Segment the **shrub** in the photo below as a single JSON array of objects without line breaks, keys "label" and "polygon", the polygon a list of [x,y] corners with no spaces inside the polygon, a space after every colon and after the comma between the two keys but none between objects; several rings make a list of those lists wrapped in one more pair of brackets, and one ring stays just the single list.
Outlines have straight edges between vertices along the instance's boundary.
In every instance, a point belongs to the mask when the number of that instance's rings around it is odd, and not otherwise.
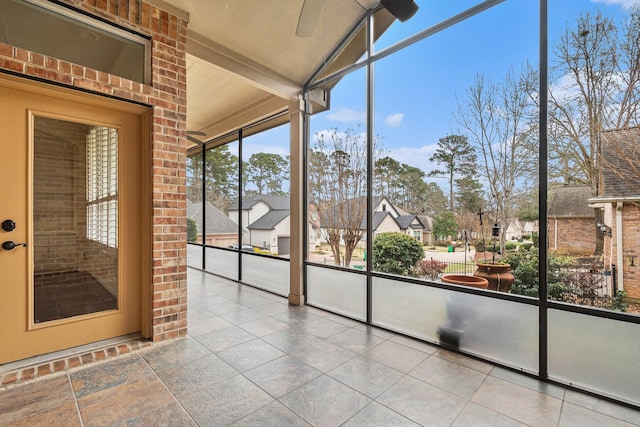
[{"label": "shrub", "polygon": [[196,242],[198,233],[197,229],[197,225],[194,219],[188,218],[187,221],[187,241],[190,242]]},{"label": "shrub", "polygon": [[528,251],[533,247],[533,243],[529,242],[525,243],[523,243],[519,248],[520,251]]},{"label": "shrub", "polygon": [[375,271],[400,275],[407,275],[420,259],[424,258],[424,253],[421,245],[415,238],[401,233],[393,232],[380,233],[374,240],[373,245],[373,267]]},{"label": "shrub", "polygon": [[432,259],[427,260],[419,260],[416,264],[412,270],[413,275],[418,277],[427,278],[433,280],[437,280],[447,267],[447,263]]},{"label": "shrub", "polygon": [[518,245],[516,243],[512,242],[505,242],[505,250],[508,251],[512,251],[516,249]]}]

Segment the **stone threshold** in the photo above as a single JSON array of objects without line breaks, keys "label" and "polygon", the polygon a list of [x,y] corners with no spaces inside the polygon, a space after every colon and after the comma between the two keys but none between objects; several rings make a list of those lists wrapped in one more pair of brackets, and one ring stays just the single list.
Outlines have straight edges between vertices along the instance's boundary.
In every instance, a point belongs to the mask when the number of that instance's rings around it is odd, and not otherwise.
[{"label": "stone threshold", "polygon": [[126,354],[138,351],[143,348],[150,347],[153,343],[149,340],[144,339],[135,334],[112,339],[44,355],[0,365],[0,390],[6,389],[12,386],[22,384],[58,373],[66,372],[72,369],[111,359]]}]

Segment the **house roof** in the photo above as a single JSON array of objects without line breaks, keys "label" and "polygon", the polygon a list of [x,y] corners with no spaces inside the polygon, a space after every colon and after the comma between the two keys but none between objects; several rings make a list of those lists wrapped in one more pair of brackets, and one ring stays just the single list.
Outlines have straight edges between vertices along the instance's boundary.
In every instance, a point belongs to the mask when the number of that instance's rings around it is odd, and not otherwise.
[{"label": "house roof", "polygon": [[194,203],[187,199],[187,217],[194,220],[200,234],[203,220],[203,212],[206,211],[206,234],[232,234],[238,232],[238,225],[234,222],[226,215],[209,202],[207,202],[204,210],[202,202]]},{"label": "house roof", "polygon": [[[396,218],[396,221],[402,230],[403,229],[414,228],[414,229],[423,228],[423,227],[420,222],[416,215],[412,215],[408,214],[409,215],[401,215]],[[418,224],[414,224],[414,220],[418,220]]]},{"label": "house roof", "polygon": [[595,218],[595,214],[593,208],[589,207],[588,201],[591,196],[591,188],[588,186],[564,186],[553,189],[552,195],[549,204],[548,213],[549,217],[580,218]]},{"label": "house roof", "polygon": [[[393,219],[401,230],[405,230],[409,228],[418,229],[425,228],[423,223],[417,215],[410,214],[403,210],[397,207],[385,197],[376,196],[373,201],[373,206],[378,207],[381,203],[384,200],[394,212],[399,214],[395,218],[391,210],[384,211],[378,210],[374,211],[372,217],[372,229],[376,230],[388,215]],[[328,210],[324,214],[320,216],[321,227],[326,227],[328,224],[322,224],[323,217],[332,215],[332,212],[336,212],[333,215],[338,215],[339,206],[348,209],[358,212],[362,211],[366,211],[366,197],[360,197],[360,198],[344,201]],[[366,213],[359,224],[360,229],[366,229]],[[345,228],[344,224],[333,224],[341,228]],[[413,224],[415,220],[418,224]]]},{"label": "house roof", "polygon": [[290,210],[271,210],[247,227],[251,229],[271,230],[290,215]]},{"label": "house roof", "polygon": [[422,215],[418,215],[418,218],[423,226],[425,231],[431,231],[432,229],[432,224],[433,220],[430,216]]},{"label": "house roof", "polygon": [[602,172],[603,184],[601,187],[599,196],[604,197],[632,197],[640,195],[640,127],[633,127],[624,129],[610,130],[601,133],[602,149]]},{"label": "house roof", "polygon": [[[243,210],[247,210],[250,209],[257,204],[261,202],[265,203],[269,206],[270,210],[290,210],[290,197],[282,195],[266,195],[258,194],[253,196],[245,198],[242,203]],[[235,211],[239,209],[239,203],[235,203],[228,209],[231,211]]]}]

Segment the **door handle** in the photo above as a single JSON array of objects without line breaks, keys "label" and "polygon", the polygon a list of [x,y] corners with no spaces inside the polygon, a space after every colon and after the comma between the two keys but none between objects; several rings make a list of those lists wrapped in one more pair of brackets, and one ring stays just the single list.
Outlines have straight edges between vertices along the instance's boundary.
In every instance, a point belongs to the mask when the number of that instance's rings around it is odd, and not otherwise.
[{"label": "door handle", "polygon": [[2,247],[3,249],[8,251],[20,246],[25,247],[27,247],[27,243],[15,243],[12,241],[6,241],[2,243]]}]

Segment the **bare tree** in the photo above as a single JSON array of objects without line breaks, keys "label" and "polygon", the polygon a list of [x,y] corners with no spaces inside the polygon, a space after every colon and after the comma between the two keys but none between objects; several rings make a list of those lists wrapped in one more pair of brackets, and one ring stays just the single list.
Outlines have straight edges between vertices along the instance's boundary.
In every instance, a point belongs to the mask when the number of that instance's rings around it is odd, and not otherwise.
[{"label": "bare tree", "polygon": [[317,206],[322,233],[331,247],[336,265],[350,265],[352,255],[354,250],[367,230],[364,223],[366,211],[367,144],[364,135],[351,129],[341,132],[332,128],[329,132],[316,134],[315,142],[310,154],[309,171],[309,203]]},{"label": "bare tree", "polygon": [[473,84],[465,93],[465,99],[458,104],[457,119],[459,123],[466,131],[470,142],[478,149],[480,166],[479,171],[486,181],[489,191],[489,202],[496,214],[496,220],[501,226],[500,250],[504,251],[505,232],[513,213],[512,209],[517,187],[525,180],[535,174],[537,138],[537,111],[527,91],[524,82],[525,74],[516,77],[512,71],[498,84],[492,83],[491,79],[481,74],[477,74]]},{"label": "bare tree", "polygon": [[613,20],[598,13],[585,12],[579,16],[574,27],[568,28],[555,44],[554,49],[555,62],[552,69],[553,74],[549,92],[549,118],[550,168],[551,178],[562,178],[565,183],[582,183],[591,187],[593,195],[598,195],[601,182],[601,135],[604,130],[626,128],[639,124],[638,107],[640,100],[639,84],[640,78],[640,12],[637,8],[631,10],[621,32]]}]

